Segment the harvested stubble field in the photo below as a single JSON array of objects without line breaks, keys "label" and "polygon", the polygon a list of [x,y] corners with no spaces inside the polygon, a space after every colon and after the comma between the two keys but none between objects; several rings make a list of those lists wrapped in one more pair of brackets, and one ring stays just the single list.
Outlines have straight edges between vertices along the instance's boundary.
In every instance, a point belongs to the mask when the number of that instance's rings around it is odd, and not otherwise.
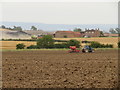
[{"label": "harvested stubble field", "polygon": [[8,50],[9,49],[14,49],[15,50],[16,49],[16,45],[20,43],[22,43],[26,45],[26,47],[32,45],[36,45],[36,42],[32,41],[0,41],[0,44],[3,44],[1,45],[0,46],[0,49]]},{"label": "harvested stubble field", "polygon": [[7,51],[3,52],[3,88],[66,88],[94,88],[92,87],[99,88],[108,88],[117,87],[118,82],[118,73],[117,75],[118,69],[118,51],[116,50],[99,50],[94,53],[68,53],[67,51],[63,50],[39,50],[37,51]]}]

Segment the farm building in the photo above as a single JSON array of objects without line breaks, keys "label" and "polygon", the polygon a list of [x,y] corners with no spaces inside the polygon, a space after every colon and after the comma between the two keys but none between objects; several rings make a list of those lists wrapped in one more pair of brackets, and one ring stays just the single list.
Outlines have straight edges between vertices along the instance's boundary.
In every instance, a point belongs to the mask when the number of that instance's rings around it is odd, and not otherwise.
[{"label": "farm building", "polygon": [[58,31],[56,32],[55,33],[55,38],[71,38],[80,37],[80,32],[67,31]]},{"label": "farm building", "polygon": [[91,29],[86,29],[84,33],[81,35],[84,37],[97,37],[101,36],[101,31],[98,29],[93,29],[89,30]]},{"label": "farm building", "polygon": [[93,29],[89,30],[91,29],[87,29],[84,31],[79,32],[67,31],[59,31],[55,32],[55,37],[58,38],[69,38],[82,37],[97,37],[101,36],[101,31],[98,29]]},{"label": "farm building", "polygon": [[114,34],[108,33],[104,33],[104,36],[109,37],[118,37],[120,35],[118,34]]}]

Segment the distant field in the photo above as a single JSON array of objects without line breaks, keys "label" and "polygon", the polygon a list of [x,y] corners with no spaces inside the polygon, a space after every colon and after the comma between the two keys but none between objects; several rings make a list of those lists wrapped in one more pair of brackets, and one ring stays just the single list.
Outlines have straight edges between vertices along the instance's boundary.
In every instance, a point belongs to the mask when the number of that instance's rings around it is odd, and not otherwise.
[{"label": "distant field", "polygon": [[0,49],[16,49],[16,44],[20,43],[24,43],[26,46],[35,45],[37,43],[33,41],[0,41],[1,44],[2,42],[2,46],[0,46]]},{"label": "distant field", "polygon": [[117,44],[119,39],[120,41],[120,38],[116,37],[97,37],[93,38],[53,38],[56,40],[66,40],[75,39],[79,41],[96,41],[101,43],[102,44],[113,44],[115,49],[116,47],[117,49]]},{"label": "distant field", "polygon": [[[56,40],[66,40],[75,39],[79,41],[95,41],[99,42],[103,44],[113,44],[115,49],[116,48],[117,48],[118,39],[119,41],[120,39],[117,38],[119,37],[104,37],[96,38],[98,37],[94,38],[53,38]],[[1,44],[2,42],[2,47],[0,44],[0,49],[16,49],[16,44],[20,43],[24,43],[26,46],[35,45],[36,45],[36,42],[34,41],[0,41]],[[82,45],[83,45],[83,44],[82,43]]]}]

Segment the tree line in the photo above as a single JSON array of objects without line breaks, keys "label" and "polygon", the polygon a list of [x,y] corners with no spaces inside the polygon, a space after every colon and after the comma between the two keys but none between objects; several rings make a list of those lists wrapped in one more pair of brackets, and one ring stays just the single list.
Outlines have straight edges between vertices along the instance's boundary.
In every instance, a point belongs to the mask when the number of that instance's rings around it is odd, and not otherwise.
[{"label": "tree line", "polygon": [[[6,27],[5,25],[1,25],[0,28],[5,29],[13,30],[22,31],[23,30],[21,26],[13,26],[12,28],[10,27]],[[33,26],[31,26],[30,30],[38,30],[37,27]]]},{"label": "tree line", "polygon": [[[109,32],[112,34],[120,34],[120,28],[114,28],[116,29],[110,28]],[[82,32],[82,29],[80,28],[76,28],[72,31],[77,32]],[[103,33],[103,31],[101,31],[101,36]]]},{"label": "tree line", "polygon": [[[21,26],[13,26],[13,28],[9,27],[4,26],[6,25],[1,25],[1,27],[0,28],[12,30],[16,30],[21,31],[23,30]],[[114,28],[116,29],[110,28],[109,32],[112,34],[120,34],[120,28]],[[75,32],[82,32],[82,29],[80,28],[76,28],[72,30]],[[34,26],[31,26],[30,30],[38,30],[38,28]],[[102,30],[101,32],[101,36],[103,34]]]},{"label": "tree line", "polygon": [[[81,46],[81,45],[80,41],[72,39],[66,42],[58,43],[56,44],[53,38],[51,37],[53,36],[47,35],[45,36],[42,37],[44,38],[41,38],[36,41],[38,43],[35,45],[31,45],[26,48],[29,49],[40,49],[45,48],[45,49],[60,48],[69,48],[71,46],[76,46],[78,48],[82,47]],[[93,48],[113,48],[113,45],[111,44],[102,44],[98,42],[92,41],[91,43],[90,41],[90,46]],[[21,43],[16,45],[16,49],[24,49],[26,46],[23,44]],[[118,48],[120,48],[120,42],[118,42]]]}]

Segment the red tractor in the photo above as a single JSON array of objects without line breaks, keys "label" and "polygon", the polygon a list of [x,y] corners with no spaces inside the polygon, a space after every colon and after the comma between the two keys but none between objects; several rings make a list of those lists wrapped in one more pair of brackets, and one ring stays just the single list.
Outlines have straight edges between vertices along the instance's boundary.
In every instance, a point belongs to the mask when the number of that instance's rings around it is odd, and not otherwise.
[{"label": "red tractor", "polygon": [[77,50],[76,47],[77,46],[70,46],[69,48],[72,50],[69,50],[69,53],[79,53],[80,51],[81,50]]}]

